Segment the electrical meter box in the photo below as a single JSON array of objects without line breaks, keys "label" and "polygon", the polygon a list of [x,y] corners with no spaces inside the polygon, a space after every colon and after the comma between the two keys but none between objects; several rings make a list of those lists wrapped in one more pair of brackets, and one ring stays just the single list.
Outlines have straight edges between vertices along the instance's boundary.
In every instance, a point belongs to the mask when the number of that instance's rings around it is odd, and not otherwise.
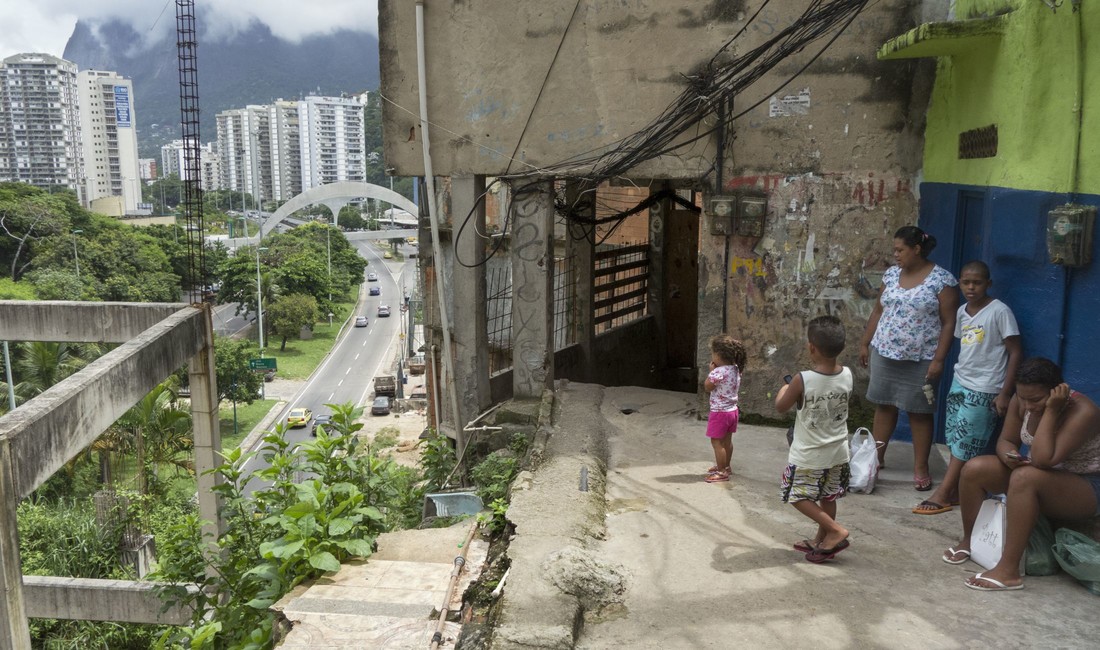
[{"label": "electrical meter box", "polygon": [[744,195],[739,198],[737,211],[734,222],[734,233],[740,236],[751,237],[763,237],[765,228],[765,220],[767,209],[767,200],[766,196]]},{"label": "electrical meter box", "polygon": [[1049,211],[1047,222],[1047,248],[1051,263],[1072,267],[1087,266],[1091,260],[1092,236],[1097,207],[1067,204]]},{"label": "electrical meter box", "polygon": [[709,203],[709,214],[711,218],[711,227],[710,231],[712,235],[733,235],[733,219],[736,209],[737,196],[719,196],[711,199]]},{"label": "electrical meter box", "polygon": [[712,235],[733,235],[747,237],[763,237],[767,210],[767,197],[762,195],[737,193],[733,195],[717,196],[710,199],[708,212],[711,218],[711,227],[710,231]]}]

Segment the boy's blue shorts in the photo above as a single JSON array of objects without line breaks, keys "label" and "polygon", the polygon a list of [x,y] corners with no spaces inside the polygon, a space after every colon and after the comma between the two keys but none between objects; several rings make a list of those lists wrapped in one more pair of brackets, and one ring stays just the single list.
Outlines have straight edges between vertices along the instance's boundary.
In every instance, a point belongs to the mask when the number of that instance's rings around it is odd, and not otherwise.
[{"label": "boy's blue shorts", "polygon": [[995,394],[979,392],[962,387],[955,378],[947,395],[945,437],[952,455],[959,460],[966,461],[983,453],[997,427],[999,418],[994,407]]}]

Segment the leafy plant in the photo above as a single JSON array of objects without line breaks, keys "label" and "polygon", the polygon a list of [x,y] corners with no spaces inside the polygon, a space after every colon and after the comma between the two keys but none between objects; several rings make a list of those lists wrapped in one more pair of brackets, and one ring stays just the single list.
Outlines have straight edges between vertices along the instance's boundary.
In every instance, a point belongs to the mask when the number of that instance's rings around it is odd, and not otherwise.
[{"label": "leafy plant", "polygon": [[[161,549],[162,562],[155,579],[168,583],[161,595],[170,603],[188,604],[193,610],[193,628],[163,635],[158,646],[243,650],[270,648],[274,617],[268,607],[301,582],[339,569],[342,560],[370,555],[376,534],[417,521],[423,496],[418,472],[377,456],[360,443],[358,419],[362,412],[348,404],[329,406],[333,415],[331,427],[319,431],[314,441],[293,446],[285,439],[282,425],[264,438],[262,448],[249,454],[233,449],[215,471],[224,481],[215,488],[222,497],[227,520],[225,533],[216,540],[203,540],[198,518],[192,514],[166,534]],[[269,463],[267,468],[246,473],[245,464],[258,453]],[[256,481],[261,485],[249,495],[244,486]],[[199,584],[199,593],[183,588],[187,584]]]},{"label": "leafy plant", "polygon": [[420,465],[426,480],[426,486],[429,491],[441,489],[455,467],[456,461],[454,450],[451,445],[450,439],[445,436],[434,435],[423,443],[420,456]]},{"label": "leafy plant", "polygon": [[510,485],[518,470],[519,461],[507,450],[499,450],[490,454],[471,471],[471,478],[478,487],[478,494],[484,503],[491,503],[497,500],[506,500]]}]

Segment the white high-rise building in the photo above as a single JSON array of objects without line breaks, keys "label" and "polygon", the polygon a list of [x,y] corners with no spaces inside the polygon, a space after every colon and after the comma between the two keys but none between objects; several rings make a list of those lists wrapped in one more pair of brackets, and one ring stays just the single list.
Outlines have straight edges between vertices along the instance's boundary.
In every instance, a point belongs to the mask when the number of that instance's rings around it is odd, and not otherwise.
[{"label": "white high-rise building", "polygon": [[143,181],[154,181],[157,177],[157,170],[158,168],[156,160],[152,158],[142,158],[138,160],[139,176]]},{"label": "white high-rise building", "polygon": [[232,109],[216,114],[217,140],[217,151],[221,166],[221,188],[248,193],[258,202],[272,199],[271,184],[272,175],[269,125],[269,106],[251,105],[243,109]]},{"label": "white high-rise building", "polygon": [[273,199],[280,201],[286,201],[302,192],[301,143],[298,102],[279,100],[269,107],[269,124],[271,148],[272,184]]},{"label": "white high-rise building", "polygon": [[86,205],[93,211],[111,216],[119,216],[136,213],[141,199],[141,186],[138,162],[137,129],[132,81],[110,71],[82,70],[77,76],[86,196]]},{"label": "white high-rise building", "polygon": [[166,177],[173,174],[181,178],[181,170],[185,169],[184,160],[184,142],[181,138],[161,146],[161,154],[160,177]]},{"label": "white high-rise building", "polygon": [[358,98],[308,96],[298,102],[301,151],[302,190],[337,181],[366,181],[365,137],[363,108]]},{"label": "white high-rise building", "polygon": [[0,64],[0,181],[20,181],[44,188],[63,187],[73,189],[84,202],[83,157],[81,151],[81,127],[78,107],[77,68],[74,63],[47,54],[25,53],[6,57]]}]

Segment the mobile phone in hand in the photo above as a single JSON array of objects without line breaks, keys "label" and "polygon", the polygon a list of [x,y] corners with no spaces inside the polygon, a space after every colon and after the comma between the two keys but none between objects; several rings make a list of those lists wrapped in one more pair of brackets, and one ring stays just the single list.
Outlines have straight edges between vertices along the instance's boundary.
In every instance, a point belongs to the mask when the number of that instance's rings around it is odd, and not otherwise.
[{"label": "mobile phone in hand", "polygon": [[1006,452],[1006,457],[1016,460],[1022,460],[1022,458],[1018,453],[1013,451],[1008,451],[1010,452]]},{"label": "mobile phone in hand", "polygon": [[783,380],[785,384],[790,384],[793,378],[792,374],[788,374],[784,376]]}]

